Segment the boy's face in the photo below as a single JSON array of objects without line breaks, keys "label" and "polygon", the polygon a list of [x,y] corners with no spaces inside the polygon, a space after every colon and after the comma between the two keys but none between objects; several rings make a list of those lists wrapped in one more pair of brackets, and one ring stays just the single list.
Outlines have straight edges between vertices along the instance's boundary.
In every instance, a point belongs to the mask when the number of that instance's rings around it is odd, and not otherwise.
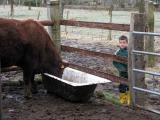
[{"label": "boy's face", "polygon": [[119,40],[119,46],[122,50],[123,49],[128,47],[128,44],[126,40]]}]

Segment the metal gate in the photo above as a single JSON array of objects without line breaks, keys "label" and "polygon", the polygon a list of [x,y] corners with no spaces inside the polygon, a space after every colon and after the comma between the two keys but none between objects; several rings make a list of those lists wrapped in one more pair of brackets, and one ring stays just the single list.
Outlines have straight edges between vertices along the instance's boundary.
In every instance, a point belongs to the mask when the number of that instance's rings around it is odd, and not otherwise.
[{"label": "metal gate", "polygon": [[[130,46],[131,48],[129,51],[129,56],[131,61],[130,72],[130,84],[131,98],[132,104],[133,106],[137,106],[136,101],[137,101],[136,96],[136,92],[139,92],[152,94],[160,96],[160,92],[158,92],[151,90],[143,88],[136,86],[136,84],[135,84],[137,80],[136,77],[137,73],[141,73],[145,75],[148,74],[154,76],[158,76],[158,77],[160,76],[160,72],[147,71],[145,70],[135,68],[135,57],[137,54],[137,57],[141,55],[151,55],[155,56],[160,57],[160,53],[150,52],[143,51],[139,50],[135,50],[134,48],[134,44],[133,44],[134,42],[129,44],[129,48]],[[151,36],[160,36],[160,33],[144,32],[133,31],[131,32],[130,33],[130,37],[134,37],[136,35]],[[157,112],[160,113],[160,111]]]}]

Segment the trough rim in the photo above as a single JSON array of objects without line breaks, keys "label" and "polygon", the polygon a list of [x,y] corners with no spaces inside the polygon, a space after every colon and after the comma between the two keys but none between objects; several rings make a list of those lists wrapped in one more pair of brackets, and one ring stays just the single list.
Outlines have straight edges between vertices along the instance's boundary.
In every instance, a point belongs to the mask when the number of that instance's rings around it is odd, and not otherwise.
[{"label": "trough rim", "polygon": [[[77,83],[73,82],[60,78],[48,73],[45,73],[43,74],[49,77],[57,80],[63,82],[67,84],[75,87],[78,86],[83,86],[92,85],[99,84],[110,83],[111,81],[107,79],[100,77],[96,76],[96,77],[103,79],[105,80],[100,80],[98,83],[97,81],[92,83]],[[86,74],[92,75],[88,73]],[[72,69],[71,67],[70,69]],[[75,70],[74,68],[73,70]],[[77,69],[76,71],[78,71]],[[94,76],[96,75],[94,75],[92,76]],[[81,72],[81,71],[80,70],[80,72]]]}]

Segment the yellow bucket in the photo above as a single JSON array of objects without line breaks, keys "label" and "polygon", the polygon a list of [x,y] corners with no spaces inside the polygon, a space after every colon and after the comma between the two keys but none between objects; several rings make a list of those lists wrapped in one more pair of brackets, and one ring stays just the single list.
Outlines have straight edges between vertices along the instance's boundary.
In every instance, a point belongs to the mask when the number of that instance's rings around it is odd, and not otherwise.
[{"label": "yellow bucket", "polygon": [[130,94],[128,85],[122,84],[120,84],[119,87],[119,101],[121,105],[128,105],[129,107],[130,103]]},{"label": "yellow bucket", "polygon": [[121,97],[119,99],[121,100],[119,101],[121,105],[128,105],[129,107],[130,103],[130,95],[129,91],[128,91],[124,93],[120,93],[119,97]]}]

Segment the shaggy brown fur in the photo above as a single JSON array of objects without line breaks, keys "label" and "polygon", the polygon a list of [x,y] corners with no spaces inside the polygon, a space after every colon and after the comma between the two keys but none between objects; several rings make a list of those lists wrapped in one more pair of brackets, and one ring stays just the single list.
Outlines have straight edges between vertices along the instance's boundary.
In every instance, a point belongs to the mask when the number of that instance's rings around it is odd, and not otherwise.
[{"label": "shaggy brown fur", "polygon": [[59,77],[61,77],[63,70],[61,67],[62,63],[62,60],[56,49],[56,47],[51,40],[51,39],[46,31],[43,26],[39,23],[35,21],[31,20],[22,21],[6,19],[0,19],[0,51],[1,63],[2,67],[7,67],[13,65],[20,66],[23,70],[23,77],[25,85],[25,96],[27,97],[31,97],[31,87],[34,86],[34,75],[37,73],[42,73],[47,72],[55,75]]}]

